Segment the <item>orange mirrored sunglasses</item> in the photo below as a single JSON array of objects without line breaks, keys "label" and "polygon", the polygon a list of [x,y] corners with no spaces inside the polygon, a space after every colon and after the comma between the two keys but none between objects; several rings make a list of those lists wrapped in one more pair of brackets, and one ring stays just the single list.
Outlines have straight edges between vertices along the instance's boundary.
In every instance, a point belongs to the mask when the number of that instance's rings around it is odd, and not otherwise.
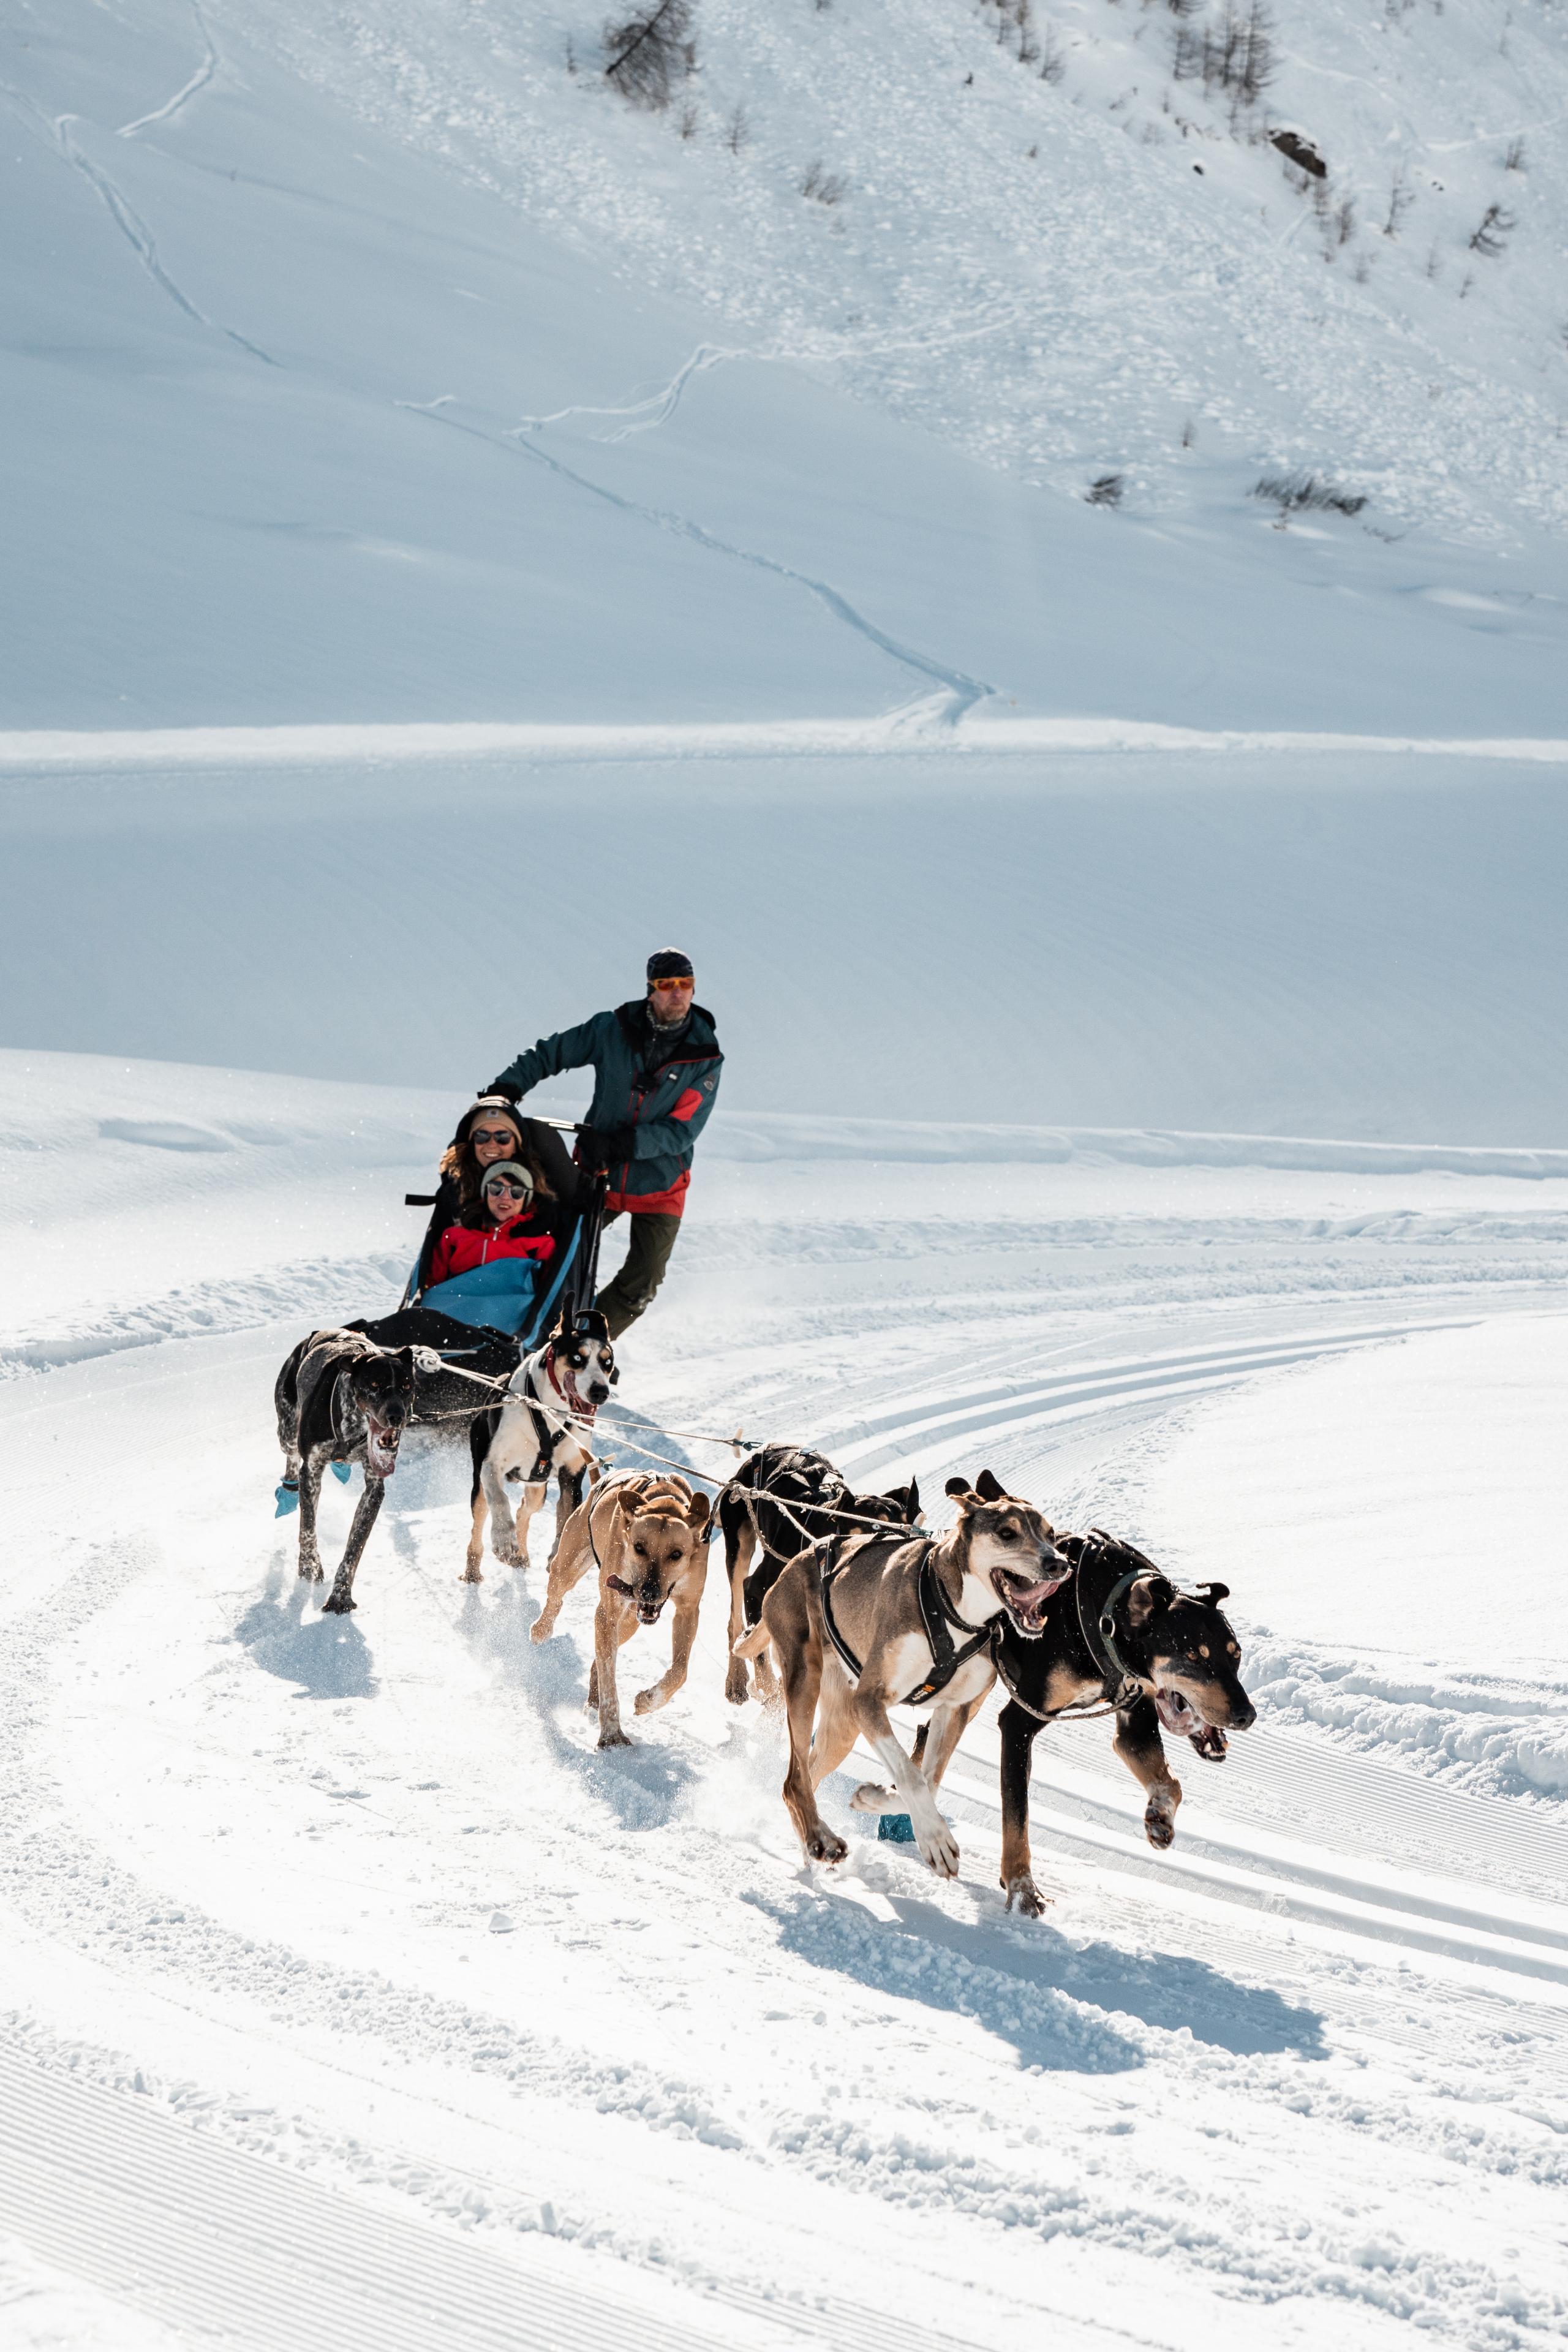
[{"label": "orange mirrored sunglasses", "polygon": [[656,979],[650,984],[654,992],[661,992],[695,988],[694,975],[681,975],[681,976]]}]

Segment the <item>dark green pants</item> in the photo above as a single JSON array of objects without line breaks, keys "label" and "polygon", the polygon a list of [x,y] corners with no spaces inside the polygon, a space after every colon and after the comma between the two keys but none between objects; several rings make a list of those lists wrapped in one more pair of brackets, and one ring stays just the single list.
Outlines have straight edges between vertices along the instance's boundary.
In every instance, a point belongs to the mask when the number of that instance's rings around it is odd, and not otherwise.
[{"label": "dark green pants", "polygon": [[[595,1303],[605,1317],[612,1339],[616,1339],[647,1308],[664,1277],[681,1221],[674,1214],[630,1213],[630,1245],[626,1261],[615,1277],[599,1291]],[[620,1212],[605,1221],[607,1226]]]}]

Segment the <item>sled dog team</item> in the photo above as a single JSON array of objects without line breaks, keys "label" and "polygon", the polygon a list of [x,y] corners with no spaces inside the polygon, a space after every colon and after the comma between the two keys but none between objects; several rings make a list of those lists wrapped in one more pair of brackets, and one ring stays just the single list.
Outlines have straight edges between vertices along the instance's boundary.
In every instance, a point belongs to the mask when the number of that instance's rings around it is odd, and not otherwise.
[{"label": "sled dog team", "polygon": [[[784,1800],[808,1858],[837,1863],[847,1848],[819,1815],[816,1791],[861,1738],[882,1762],[889,1782],[856,1789],[856,1810],[908,1815],[921,1856],[940,1877],[956,1874],[960,1850],[934,1793],[964,1731],[998,1680],[1008,1696],[1002,1712],[1003,1882],[1009,1904],[1035,1915],[1044,1906],[1029,1869],[1028,1786],[1032,1743],[1045,1723],[1100,1708],[1116,1715],[1115,1749],[1146,1792],[1144,1824],[1151,1844],[1169,1847],[1182,1792],[1164,1755],[1163,1731],[1185,1738],[1205,1761],[1224,1760],[1227,1733],[1254,1722],[1221,1584],[1181,1591],[1142,1552],[1101,1532],[1059,1534],[1034,1504],[1007,1494],[990,1472],[947,1480],[957,1524],[940,1537],[925,1533],[916,1484],[884,1494],[857,1495],[824,1456],[781,1445],[759,1448],[708,1498],[677,1473],[602,1473],[589,1441],[616,1374],[606,1318],[589,1309],[521,1360],[496,1401],[472,1420],[472,1524],[463,1579],[479,1581],[486,1520],[497,1559],[525,1567],[529,1528],[555,1478],[558,1500],[546,1597],[531,1638],[549,1639],[566,1598],[592,1569],[598,1587],[587,1705],[597,1712],[601,1748],[630,1744],[621,1724],[616,1654],[632,1633],[673,1611],[670,1666],[633,1701],[638,1716],[664,1707],[686,1682],[714,1528],[723,1533],[730,1604],[726,1697],[783,1705],[790,1742]],[[354,1576],[413,1410],[418,1380],[443,1368],[431,1349],[384,1348],[359,1331],[312,1332],[285,1360],[275,1392],[286,1479],[298,1481],[300,1577],[323,1580],[315,1526],[321,1479],[328,1465],[361,1465],[365,1485],[325,1612],[353,1611]],[[893,1730],[894,1706],[921,1718],[911,1755]]]}]

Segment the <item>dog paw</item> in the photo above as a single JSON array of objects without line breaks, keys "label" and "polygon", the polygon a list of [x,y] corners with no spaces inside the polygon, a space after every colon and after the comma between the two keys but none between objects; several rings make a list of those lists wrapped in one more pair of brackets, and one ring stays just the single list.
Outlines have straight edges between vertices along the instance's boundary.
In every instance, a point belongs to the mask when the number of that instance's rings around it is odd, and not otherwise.
[{"label": "dog paw", "polygon": [[298,1571],[299,1577],[302,1580],[317,1582],[324,1581],[324,1571],[320,1561],[301,1560]]},{"label": "dog paw", "polygon": [[635,1744],[623,1730],[617,1727],[602,1728],[596,1744],[600,1750],[616,1748],[630,1748]]},{"label": "dog paw", "polygon": [[530,1641],[536,1644],[542,1643],[550,1638],[553,1631],[553,1622],[547,1622],[542,1614],[530,1628]]},{"label": "dog paw", "polygon": [[1205,1726],[1200,1732],[1189,1734],[1190,1742],[1197,1754],[1205,1760],[1224,1761],[1227,1753],[1227,1741],[1226,1732],[1217,1727]]},{"label": "dog paw", "polygon": [[894,1795],[890,1790],[872,1784],[863,1784],[854,1791],[849,1801],[850,1809],[879,1815],[886,1810],[886,1801]]},{"label": "dog paw", "polygon": [[935,1832],[922,1832],[917,1828],[917,1843],[922,1858],[939,1878],[954,1878],[958,1875],[960,1854],[957,1842],[947,1823],[939,1822]]},{"label": "dog paw", "polygon": [[471,1562],[467,1565],[459,1581],[468,1584],[479,1584],[484,1580],[483,1571],[476,1562]]},{"label": "dog paw", "polygon": [[1164,1851],[1173,1843],[1175,1803],[1168,1797],[1157,1795],[1147,1804],[1144,1819],[1146,1835],[1150,1843],[1157,1850]]},{"label": "dog paw", "polygon": [[848,1850],[845,1842],[825,1825],[820,1826],[805,1840],[805,1851],[809,1860],[829,1864],[836,1864],[845,1859]]},{"label": "dog paw", "polygon": [[491,1547],[494,1556],[501,1564],[514,1568],[526,1566],[526,1561],[514,1544],[503,1547],[500,1543],[492,1543]]},{"label": "dog paw", "polygon": [[746,1704],[750,1695],[746,1666],[743,1661],[731,1661],[726,1672],[724,1693],[726,1700],[736,1706]]},{"label": "dog paw", "polygon": [[351,1595],[332,1592],[322,1604],[322,1613],[348,1613],[355,1611],[357,1605]]},{"label": "dog paw", "polygon": [[636,1694],[634,1704],[635,1713],[640,1717],[658,1710],[666,1704],[668,1696],[659,1683]]},{"label": "dog paw", "polygon": [[1047,1899],[1041,1895],[1029,1873],[1023,1873],[1005,1882],[1007,1911],[1012,1911],[1016,1906],[1022,1916],[1042,1917],[1047,1908]]}]

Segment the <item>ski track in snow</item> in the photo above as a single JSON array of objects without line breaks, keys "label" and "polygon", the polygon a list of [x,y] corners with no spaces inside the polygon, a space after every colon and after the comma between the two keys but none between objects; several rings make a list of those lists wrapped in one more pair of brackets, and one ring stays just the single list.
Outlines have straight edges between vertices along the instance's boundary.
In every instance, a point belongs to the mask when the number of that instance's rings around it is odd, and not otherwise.
[{"label": "ski track in snow", "polygon": [[67,164],[88,182],[147,276],[195,325],[220,335],[269,368],[279,365],[267,352],[238,331],[209,318],[184,291],[163,265],[151,230],[111,177],[86,153],[71,136],[70,125],[82,118],[69,113],[52,116],[26,93],[7,83],[0,83],[0,91],[27,124],[42,135]]},{"label": "ski track in snow", "polygon": [[[451,398],[445,395],[437,404],[401,402],[396,404],[499,447],[517,450],[579,489],[621,512],[717,554],[803,587],[835,619],[919,677],[935,684],[945,692],[939,712],[944,727],[953,728],[976,703],[996,693],[997,689],[895,640],[858,611],[839,591],[774,557],[729,541],[690,519],[626,498],[564,462],[532,438],[533,425],[526,421],[503,436],[449,414]],[[905,714],[895,712],[887,716],[893,723]],[[921,705],[919,715],[929,716],[928,707]]]},{"label": "ski track in snow", "polygon": [[196,95],[212,82],[220,60],[198,0],[191,0],[192,12],[205,51],[203,58],[187,80],[161,106],[119,127],[116,136],[129,139],[140,131],[173,121]]}]

